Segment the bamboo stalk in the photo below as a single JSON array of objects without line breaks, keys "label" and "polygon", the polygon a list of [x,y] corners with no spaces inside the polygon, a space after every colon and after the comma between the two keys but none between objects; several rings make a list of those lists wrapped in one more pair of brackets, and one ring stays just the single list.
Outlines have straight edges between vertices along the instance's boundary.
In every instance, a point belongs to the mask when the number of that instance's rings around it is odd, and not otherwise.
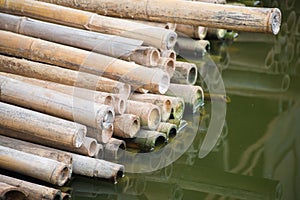
[{"label": "bamboo stalk", "polygon": [[176,29],[177,24],[173,23],[165,22],[167,23],[154,22],[142,20],[131,19],[127,19],[134,22],[135,22],[144,24],[156,27],[158,27],[171,30],[173,31],[177,30]]},{"label": "bamboo stalk", "polygon": [[66,164],[62,163],[56,161],[20,151],[15,150],[7,147],[0,146],[0,156],[1,168],[8,170],[11,170],[18,173],[29,176],[57,185],[61,186],[65,184],[69,177],[70,172],[69,168]]},{"label": "bamboo stalk", "polygon": [[10,136],[14,137],[16,136],[19,138],[48,145],[54,144],[59,145],[72,147],[76,148],[80,147],[86,134],[86,127],[77,123],[71,122],[58,118],[47,115],[29,110],[7,104],[0,102],[1,118],[0,122],[2,127],[8,128],[18,131],[22,132],[22,134],[16,134],[3,129],[3,128],[0,129],[2,135]]},{"label": "bamboo stalk", "polygon": [[122,140],[117,139],[115,138],[111,138],[108,143],[107,142],[104,146],[104,159],[107,160],[112,161],[116,161],[122,158],[124,152],[126,148],[126,143]]},{"label": "bamboo stalk", "polygon": [[0,31],[0,35],[4,42],[0,44],[0,52],[5,54],[27,58],[33,60],[52,64],[71,69],[87,72],[98,75],[102,75],[105,77],[123,81],[130,84],[135,87],[142,87],[156,93],[163,93],[167,90],[169,83],[169,78],[167,74],[158,69],[151,69],[146,67],[114,58],[99,54],[58,44],[24,36],[4,31]]},{"label": "bamboo stalk", "polygon": [[159,59],[158,65],[156,67],[160,68],[164,71],[170,76],[168,77],[172,77],[175,70],[175,63],[174,59],[170,58],[162,57]]},{"label": "bamboo stalk", "polygon": [[113,80],[99,76],[94,75],[82,72],[75,71],[54,66],[41,63],[34,62],[23,59],[19,59],[11,57],[0,55],[0,71],[8,73],[11,73],[28,77],[33,78],[44,80],[77,87],[82,88],[99,91],[114,93],[120,94],[128,97],[131,91],[130,85]]},{"label": "bamboo stalk", "polygon": [[205,2],[209,3],[222,4],[226,4],[226,0],[190,0],[192,1]]},{"label": "bamboo stalk", "polygon": [[114,128],[113,123],[112,124],[108,123],[110,124],[104,124],[103,130],[102,128],[101,130],[91,127],[87,127],[87,136],[93,138],[97,140],[97,142],[103,143],[107,143],[110,139],[112,137]]},{"label": "bamboo stalk", "polygon": [[127,106],[126,114],[133,114],[139,116],[140,120],[141,127],[147,128],[151,130],[155,130],[158,126],[160,121],[161,121],[161,112],[159,107],[153,104],[149,103],[135,101],[129,100]]},{"label": "bamboo stalk", "polygon": [[171,101],[168,97],[163,95],[149,94],[143,94],[133,93],[130,97],[131,100],[143,102],[151,103],[159,107],[161,111],[161,121],[167,121],[170,117],[172,109],[172,105],[173,106]]},{"label": "bamboo stalk", "polygon": [[186,62],[182,62],[176,61],[175,64],[175,70],[172,78],[171,79],[171,83],[186,84],[190,85],[194,85],[196,83],[198,74],[197,66],[195,64]]},{"label": "bamboo stalk", "polygon": [[161,57],[164,57],[174,59],[172,60],[176,61],[176,52],[173,50],[161,50],[161,54],[160,52]]},{"label": "bamboo stalk", "polygon": [[[78,10],[56,5],[35,1],[27,0],[23,1],[5,0],[1,1],[0,8],[3,11],[10,13],[28,16],[34,18],[55,23],[66,25],[73,27],[90,30],[103,33],[110,33],[110,34],[144,41],[144,44],[153,46],[157,48],[166,49],[171,49],[175,44],[177,36],[175,32],[166,29],[142,24],[120,19],[103,16],[88,12]],[[37,9],[32,9],[34,7]]]},{"label": "bamboo stalk", "polygon": [[114,123],[114,131],[113,135],[116,136],[123,138],[131,138],[135,137],[140,128],[140,119],[138,116],[130,114],[124,114],[122,115],[116,115]]},{"label": "bamboo stalk", "polygon": [[108,123],[112,123],[114,119],[114,112],[112,108],[108,106],[100,104],[97,104],[93,102],[54,91],[20,81],[16,80],[0,75],[0,81],[2,81],[1,88],[1,100],[7,102],[15,104],[56,116],[73,121],[77,122],[100,129],[103,129],[103,124]]},{"label": "bamboo stalk", "polygon": [[23,189],[28,195],[28,199],[33,200],[54,200],[61,199],[61,191],[48,187],[32,183],[14,178],[3,175],[0,174],[0,181],[7,184],[12,185],[19,188]]},{"label": "bamboo stalk", "polygon": [[195,39],[199,39],[203,40],[206,37],[208,28],[206,27],[200,26],[196,26],[184,24],[177,24],[176,31],[176,33],[180,36],[189,37]]},{"label": "bamboo stalk", "polygon": [[83,144],[79,147],[81,148],[63,148],[65,149],[72,152],[87,156],[92,157],[94,157],[96,153],[97,147],[97,142],[94,138],[86,137],[83,140]]},{"label": "bamboo stalk", "polygon": [[175,137],[177,133],[177,126],[174,124],[169,123],[161,122],[158,127],[156,131],[163,133],[167,134],[166,135],[166,137],[167,139]]},{"label": "bamboo stalk", "polygon": [[145,0],[133,3],[129,0],[123,0],[122,2],[118,2],[111,0],[98,0],[88,4],[86,3],[76,1],[47,0],[41,0],[62,5],[90,11],[97,12],[98,14],[125,18],[132,18],[151,21],[162,22],[168,22],[180,24],[187,24],[191,25],[226,29],[231,30],[257,32],[264,32],[276,34],[279,32],[281,19],[281,13],[279,9],[273,8],[244,7],[228,5],[205,3],[207,2],[194,2],[175,0],[171,0],[162,2],[158,0],[147,1]]},{"label": "bamboo stalk", "polygon": [[14,200],[23,200],[27,199],[27,195],[28,196],[25,192],[25,191],[17,187],[0,182],[0,197],[1,199]]}]

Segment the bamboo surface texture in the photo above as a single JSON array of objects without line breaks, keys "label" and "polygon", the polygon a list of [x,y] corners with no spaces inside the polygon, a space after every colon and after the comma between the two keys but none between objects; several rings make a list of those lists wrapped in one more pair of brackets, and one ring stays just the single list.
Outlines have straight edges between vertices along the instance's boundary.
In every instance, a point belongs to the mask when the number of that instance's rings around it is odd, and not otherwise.
[{"label": "bamboo surface texture", "polygon": [[99,14],[117,17],[128,18],[132,18],[160,22],[168,22],[180,24],[189,24],[189,25],[228,29],[231,30],[257,32],[266,32],[275,34],[279,33],[281,21],[281,13],[279,9],[275,8],[244,7],[229,5],[215,4],[204,2],[198,2],[175,0],[170,0],[162,1],[156,0],[146,1],[148,0],[135,1],[134,3],[130,0],[115,1],[113,0],[96,0],[90,3],[85,2],[79,2],[75,0],[40,0],[44,1],[95,12]]}]

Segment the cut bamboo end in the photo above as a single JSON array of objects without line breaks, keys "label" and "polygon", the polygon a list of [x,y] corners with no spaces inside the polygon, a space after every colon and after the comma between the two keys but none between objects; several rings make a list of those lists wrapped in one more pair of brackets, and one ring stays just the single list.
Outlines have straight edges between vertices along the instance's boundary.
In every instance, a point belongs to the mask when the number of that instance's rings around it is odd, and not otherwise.
[{"label": "cut bamboo end", "polygon": [[108,143],[107,142],[104,146],[104,158],[105,160],[114,161],[119,160],[123,155],[126,148],[126,144],[125,141],[114,138],[111,138]]},{"label": "cut bamboo end", "polygon": [[115,113],[116,114],[117,114],[121,115],[125,113],[127,106],[127,98],[126,98],[122,95],[113,95],[114,101],[114,105],[113,105]]},{"label": "cut bamboo end", "polygon": [[91,127],[87,127],[87,136],[93,138],[97,140],[97,142],[103,143],[107,143],[110,139],[112,137],[114,128],[113,123],[107,123],[109,124],[104,124],[105,127],[102,129],[98,129]]},{"label": "cut bamboo end", "polygon": [[281,11],[277,8],[272,8],[270,14],[269,13],[268,28],[268,32],[273,33],[275,35],[277,35],[278,34],[280,30],[281,20]]},{"label": "cut bamboo end", "polygon": [[124,56],[120,57],[123,58],[127,60],[132,61],[138,64],[145,66],[157,66],[160,56],[158,49],[153,47],[142,47],[138,48],[129,55]]},{"label": "cut bamboo end", "polygon": [[169,97],[172,103],[171,106],[172,104],[172,110],[171,114],[174,118],[178,120],[182,119],[184,113],[185,107],[185,103],[183,99],[179,97]]},{"label": "cut bamboo end", "polygon": [[176,52],[173,50],[162,50],[160,54],[162,56],[160,57],[170,58],[174,60],[176,60]]},{"label": "cut bamboo end", "polygon": [[224,39],[225,35],[226,35],[227,31],[226,29],[208,28],[207,35],[207,37],[205,38],[210,39],[218,39],[220,40]]},{"label": "cut bamboo end", "polygon": [[6,200],[23,200],[27,199],[27,196],[25,192],[21,189],[17,187],[0,182],[0,198]]},{"label": "cut bamboo end", "polygon": [[98,159],[102,159],[104,156],[104,148],[102,144],[97,143],[96,149],[96,153],[94,157]]},{"label": "cut bamboo end", "polygon": [[84,155],[92,157],[95,156],[97,148],[97,140],[93,138],[87,137],[85,137],[83,141],[83,143],[80,148],[72,150],[74,151],[72,152],[74,152]]},{"label": "cut bamboo end", "polygon": [[136,135],[140,128],[140,120],[138,116],[130,114],[125,114],[121,115],[117,115],[114,122],[114,135],[119,137],[126,138],[132,138]]},{"label": "cut bamboo end", "polygon": [[159,61],[158,66],[166,72],[169,76],[170,77],[172,77],[175,70],[175,63],[174,59],[166,57],[161,57],[161,59]]},{"label": "cut bamboo end", "polygon": [[172,138],[174,138],[177,134],[177,126],[174,124],[161,122],[159,125],[159,127],[157,129],[158,132],[165,133],[167,138],[167,139]]},{"label": "cut bamboo end", "polygon": [[175,64],[175,71],[173,76],[171,79],[171,83],[175,83],[184,84],[193,85],[196,83],[198,74],[197,66],[196,65],[192,63],[182,62],[176,61]]},{"label": "cut bamboo end", "polygon": [[69,180],[70,174],[71,174],[70,169],[69,167],[65,165],[66,166],[60,165],[62,166],[59,166],[53,171],[52,176],[51,183],[57,184],[58,186],[62,186]]}]

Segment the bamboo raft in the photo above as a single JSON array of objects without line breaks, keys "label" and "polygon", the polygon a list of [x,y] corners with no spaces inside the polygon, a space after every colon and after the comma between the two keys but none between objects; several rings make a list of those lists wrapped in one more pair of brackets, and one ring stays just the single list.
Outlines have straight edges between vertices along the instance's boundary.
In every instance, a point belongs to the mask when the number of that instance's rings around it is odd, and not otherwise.
[{"label": "bamboo raft", "polygon": [[[115,183],[124,176],[125,169],[123,165],[115,162],[122,151],[151,152],[175,139],[186,110],[195,113],[204,103],[205,94],[201,86],[196,85],[200,68],[196,64],[180,61],[175,56],[183,51],[191,51],[205,54],[211,43],[204,38],[215,38],[222,39],[227,30],[259,32],[275,34],[279,32],[281,21],[281,12],[276,8],[255,8],[226,5],[224,1],[183,1],[179,0],[157,1],[143,1],[135,2],[124,0],[117,2],[109,0],[96,0],[90,3],[62,0],[0,0],[0,169],[14,172],[50,183],[54,187],[49,187],[0,174],[0,198],[25,199],[69,199],[71,195],[54,188],[64,185],[74,174],[111,180]],[[198,40],[188,40],[189,36]]]}]

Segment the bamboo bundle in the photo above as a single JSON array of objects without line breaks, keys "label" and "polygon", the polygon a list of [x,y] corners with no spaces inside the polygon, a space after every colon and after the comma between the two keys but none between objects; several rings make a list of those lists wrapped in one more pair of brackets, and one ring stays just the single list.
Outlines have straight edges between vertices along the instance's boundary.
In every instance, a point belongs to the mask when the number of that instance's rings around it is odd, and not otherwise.
[{"label": "bamboo bundle", "polygon": [[195,2],[176,0],[161,1],[157,0],[148,1],[144,0],[133,3],[129,0],[123,0],[122,2],[118,2],[111,0],[100,0],[94,1],[88,4],[83,2],[64,0],[40,0],[42,1],[54,3],[75,8],[97,12],[98,14],[125,18],[132,18],[151,21],[162,22],[168,22],[180,24],[187,24],[191,25],[226,29],[231,30],[255,32],[264,32],[276,34],[280,31],[281,14],[280,10],[276,8],[267,8],[245,7],[217,4],[202,2]]},{"label": "bamboo bundle", "polygon": [[111,34],[143,41],[145,45],[150,45],[162,49],[171,49],[175,44],[177,35],[174,31],[133,22],[126,20],[118,19],[99,15],[92,13],[69,8],[37,1],[27,0],[18,1],[12,0],[3,0],[0,5],[0,10],[9,13],[23,15],[38,19],[70,26],[102,33],[107,33]]},{"label": "bamboo bundle", "polygon": [[109,78],[120,80],[130,84],[135,87],[139,88],[141,87],[155,93],[164,93],[167,89],[169,85],[169,78],[167,74],[158,69],[151,69],[132,63],[95,53],[93,53],[83,50],[37,39],[8,32],[0,31],[0,35],[4,42],[0,43],[0,52],[5,54],[27,58],[38,61],[52,64],[76,70],[80,70]]},{"label": "bamboo bundle", "polygon": [[[82,145],[84,136],[86,135],[86,127],[77,123],[71,122],[58,118],[47,115],[29,110],[7,104],[0,102],[1,118],[0,122],[2,127],[0,130],[2,135],[17,137],[35,142],[40,142],[46,145],[50,145],[53,144],[78,148]],[[22,132],[22,134],[16,134],[12,132],[3,129],[4,127],[7,128]]]},{"label": "bamboo bundle", "polygon": [[113,80],[99,76],[94,75],[82,72],[75,71],[54,66],[41,63],[34,62],[23,59],[19,59],[11,57],[0,55],[0,70],[7,73],[11,73],[32,78],[44,80],[77,87],[82,88],[99,91],[121,94],[127,97],[129,96],[131,89],[130,85]]},{"label": "bamboo bundle", "polygon": [[205,39],[205,36],[206,38],[208,28],[206,27],[201,26],[197,26],[182,24],[177,24],[176,29],[176,33],[180,36],[188,37],[196,39]]},{"label": "bamboo bundle", "polygon": [[117,139],[113,138],[111,138],[108,143],[104,144],[104,159],[112,161],[120,160],[118,159],[122,158],[123,154],[126,149],[126,143],[122,140]]},{"label": "bamboo bundle", "polygon": [[61,191],[55,189],[40,185],[31,183],[26,181],[21,180],[3,175],[0,174],[0,182],[2,182],[20,188],[25,191],[28,195],[28,199],[33,200],[54,200],[61,199]]},{"label": "bamboo bundle", "polygon": [[8,170],[12,170],[19,173],[51,183],[55,185],[61,186],[65,184],[69,177],[70,171],[68,165],[58,162],[54,160],[19,151],[6,147],[0,146],[0,164],[1,168]]},{"label": "bamboo bundle", "polygon": [[140,128],[140,119],[138,116],[130,114],[124,114],[122,115],[116,115],[114,123],[114,131],[113,135],[116,136],[123,138],[131,138],[135,137]]},{"label": "bamboo bundle", "polygon": [[28,195],[27,195],[25,191],[17,187],[0,182],[0,199],[9,200],[26,200]]},{"label": "bamboo bundle", "polygon": [[47,89],[3,76],[0,75],[0,80],[2,81],[1,88],[1,94],[0,99],[3,101],[15,104],[39,111],[47,113],[56,116],[72,121],[76,121],[85,125],[91,126],[98,129],[103,130],[103,124],[107,123],[108,124],[113,123],[114,117],[114,112],[112,108],[108,106],[96,103],[79,98],[75,97],[51,90]]},{"label": "bamboo bundle", "polygon": [[151,130],[155,130],[158,126],[158,125],[161,120],[161,112],[159,107],[153,104],[144,102],[141,102],[129,100],[127,106],[126,114],[133,114],[137,116],[139,116],[140,120],[141,127],[146,128]]},{"label": "bamboo bundle", "polygon": [[182,62],[176,61],[175,64],[175,70],[172,78],[171,79],[171,83],[186,84],[190,85],[194,85],[196,83],[198,74],[197,66],[196,65],[192,63]]}]

